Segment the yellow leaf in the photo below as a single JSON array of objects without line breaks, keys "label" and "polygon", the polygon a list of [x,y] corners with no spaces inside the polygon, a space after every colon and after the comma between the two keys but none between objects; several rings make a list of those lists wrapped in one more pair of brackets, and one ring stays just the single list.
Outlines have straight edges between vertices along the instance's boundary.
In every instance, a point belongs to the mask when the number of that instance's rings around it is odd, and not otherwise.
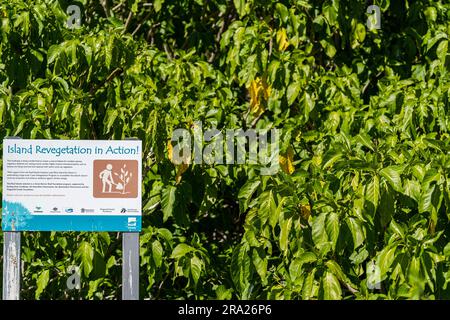
[{"label": "yellow leaf", "polygon": [[311,209],[310,205],[301,205],[301,216],[306,220],[308,220],[311,214]]},{"label": "yellow leaf", "polygon": [[322,159],[321,155],[315,155],[314,157],[313,155],[312,162],[312,163],[319,167],[319,165],[320,167],[322,163]]},{"label": "yellow leaf", "polygon": [[265,77],[264,77],[262,81],[263,89],[264,98],[267,102],[271,94],[271,86],[267,84]]},{"label": "yellow leaf", "polygon": [[181,180],[183,173],[189,168],[189,164],[183,162],[178,166],[177,167],[176,181],[176,184],[179,184]]},{"label": "yellow leaf", "polygon": [[172,140],[169,140],[167,146],[168,154],[168,158],[172,163],[173,151],[173,147],[171,141]]},{"label": "yellow leaf", "polygon": [[266,82],[265,78],[262,79],[258,77],[251,81],[249,89],[250,97],[250,112],[256,116],[260,116],[265,110],[263,104],[265,104],[269,98],[271,93],[271,88]]},{"label": "yellow leaf", "polygon": [[[182,161],[181,165],[176,165],[176,174],[175,181],[176,179],[176,184],[180,184],[182,176],[185,171],[189,168],[190,158],[191,160],[190,155],[186,155]],[[167,145],[168,155],[169,160],[173,163],[173,147],[171,141],[172,140],[169,140]]]},{"label": "yellow leaf", "polygon": [[288,42],[286,30],[284,27],[277,32],[277,34],[278,50],[282,52],[286,50],[289,45],[289,40]]},{"label": "yellow leaf", "polygon": [[286,173],[290,175],[291,174],[295,171],[295,168],[293,164],[293,154],[294,156],[293,148],[291,147],[289,147],[286,153],[287,154],[281,155],[279,157],[279,162],[282,170]]},{"label": "yellow leaf", "polygon": [[257,78],[253,80],[252,81],[249,88],[250,94],[250,109],[252,113],[257,113],[261,106],[260,105],[260,99],[259,92],[261,89],[260,82],[260,78]]}]

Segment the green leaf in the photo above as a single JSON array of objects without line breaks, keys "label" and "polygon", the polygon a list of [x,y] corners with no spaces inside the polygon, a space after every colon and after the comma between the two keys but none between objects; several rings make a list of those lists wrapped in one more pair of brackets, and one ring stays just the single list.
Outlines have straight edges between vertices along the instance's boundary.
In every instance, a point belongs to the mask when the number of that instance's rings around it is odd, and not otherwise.
[{"label": "green leaf", "polygon": [[35,299],[39,299],[40,296],[47,286],[49,282],[49,270],[43,270],[45,271],[41,272],[37,279],[37,286],[35,294]]},{"label": "green leaf", "polygon": [[364,24],[360,23],[358,23],[355,30],[354,37],[360,43],[364,42],[366,35],[366,27]]},{"label": "green leaf", "polygon": [[47,56],[47,63],[49,64],[53,63],[60,54],[64,51],[64,47],[61,45],[53,45],[48,49]]},{"label": "green leaf", "polygon": [[442,32],[437,32],[435,36],[434,37],[430,39],[425,37],[423,41],[426,43],[426,52],[427,52],[437,43],[442,39],[447,39],[448,37],[449,36],[445,33],[441,31]]},{"label": "green leaf", "polygon": [[325,229],[325,221],[327,214],[325,213],[321,213],[320,215],[313,218],[312,227],[312,238],[313,240],[316,245],[320,245],[321,243],[326,242],[328,241],[328,237],[326,232]]},{"label": "green leaf", "polygon": [[327,270],[322,280],[322,284],[324,296],[325,301],[326,300],[338,300],[342,299],[342,291],[338,280],[337,277]]},{"label": "green leaf", "polygon": [[338,25],[338,14],[335,7],[331,5],[327,5],[322,8],[322,11],[328,23],[332,26]]},{"label": "green leaf", "polygon": [[435,189],[435,185],[433,185],[433,186],[427,189],[423,192],[422,192],[420,197],[419,199],[419,203],[418,207],[419,213],[427,212],[431,212],[432,210],[432,196]]},{"label": "green leaf", "polygon": [[152,254],[154,262],[156,267],[160,267],[162,263],[163,248],[161,244],[158,240],[157,240],[152,243]]},{"label": "green leaf", "polygon": [[434,21],[433,22],[437,20],[437,9],[435,7],[429,6],[429,7],[425,9],[425,16],[427,17],[427,21],[428,20]]},{"label": "green leaf", "polygon": [[288,21],[289,17],[289,12],[286,6],[280,3],[277,3],[275,6],[275,10],[282,23],[286,23]]},{"label": "green leaf", "polygon": [[375,151],[375,148],[373,143],[371,140],[369,135],[365,133],[361,133],[356,136],[356,141],[360,143],[371,150],[371,151]]},{"label": "green leaf", "polygon": [[153,3],[154,8],[155,12],[159,12],[161,10],[162,6],[162,5],[164,2],[164,0],[155,0]]},{"label": "green leaf", "polygon": [[367,185],[366,192],[366,199],[371,202],[374,206],[376,209],[378,206],[379,202],[380,194],[379,177],[376,175],[374,175],[372,181]]},{"label": "green leaf", "polygon": [[399,236],[402,238],[406,237],[404,231],[402,227],[399,223],[395,222],[395,220],[391,220],[390,224],[390,228]]},{"label": "green leaf", "polygon": [[314,290],[314,281],[316,270],[316,268],[313,268],[313,270],[307,274],[302,287],[302,299],[305,300],[309,300],[312,296],[313,298]]},{"label": "green leaf", "polygon": [[274,83],[277,78],[277,73],[279,72],[280,68],[280,61],[278,60],[272,60],[269,65],[268,69],[268,73],[270,82]]},{"label": "green leaf", "polygon": [[423,281],[420,270],[420,258],[413,256],[409,265],[408,276],[409,276],[409,280],[413,283],[419,283]]},{"label": "green leaf", "polygon": [[[283,211],[283,207],[287,199],[288,198],[282,198],[279,202],[277,208],[276,206],[275,210],[271,209],[269,219],[269,223],[273,229],[274,228],[275,228],[278,222]],[[272,205],[273,205],[272,201],[271,204]]]},{"label": "green leaf", "polygon": [[106,264],[105,260],[101,254],[98,251],[94,250],[93,263],[93,269],[91,273],[91,277],[94,278],[104,278],[106,274]]},{"label": "green leaf", "polygon": [[436,50],[436,54],[439,59],[440,59],[442,64],[445,64],[448,51],[448,45],[449,41],[445,40],[444,40],[440,42]]},{"label": "green leaf", "polygon": [[118,115],[119,114],[117,109],[109,109],[105,118],[106,124],[104,133],[106,133],[110,132],[110,131],[113,126]]},{"label": "green leaf", "polygon": [[296,279],[301,275],[302,263],[299,258],[296,259],[292,260],[289,267],[289,274],[292,281],[295,282]]},{"label": "green leaf", "polygon": [[176,246],[171,255],[171,258],[176,259],[178,259],[186,255],[186,254],[195,250],[194,248],[184,243],[181,243]]},{"label": "green leaf", "polygon": [[289,234],[291,229],[292,223],[292,218],[289,218],[281,222],[280,227],[281,229],[279,241],[280,245],[280,249],[286,254],[289,246]]},{"label": "green leaf", "polygon": [[293,82],[288,86],[286,94],[288,103],[289,107],[290,106],[294,103],[295,99],[298,97],[300,90],[300,83],[298,82]]},{"label": "green leaf", "polygon": [[240,190],[238,194],[238,197],[240,201],[239,203],[240,203],[241,212],[245,212],[248,208],[248,204],[253,194],[261,183],[261,180],[248,180]]},{"label": "green leaf", "polygon": [[347,220],[347,224],[349,228],[352,235],[354,247],[353,248],[354,250],[364,243],[365,237],[362,226],[361,225],[359,220],[355,218],[351,217],[350,216]]},{"label": "green leaf", "polygon": [[325,51],[325,53],[329,58],[333,58],[336,54],[337,51],[335,47],[331,42],[331,41],[324,39],[320,40],[320,42],[321,45]]},{"label": "green leaf", "polygon": [[446,257],[450,257],[450,241],[444,248],[443,252]]},{"label": "green leaf", "polygon": [[252,261],[258,274],[261,278],[264,284],[265,282],[266,284],[266,279],[268,263],[268,259],[266,258],[266,254],[263,248],[253,248],[252,255]]},{"label": "green leaf", "polygon": [[115,256],[111,256],[108,260],[106,264],[106,268],[107,270],[116,265],[116,261]]},{"label": "green leaf", "polygon": [[248,244],[242,243],[234,248],[232,257],[231,262],[231,274],[234,284],[241,294],[242,297],[246,296],[248,289],[250,285],[249,280],[250,282],[251,268],[251,260],[248,254],[249,248]]},{"label": "green leaf", "polygon": [[28,119],[24,118],[26,119],[22,119],[16,128],[16,130],[14,132],[13,136],[18,136],[21,131],[23,130],[24,126],[28,121]]},{"label": "green leaf", "polygon": [[328,236],[328,239],[332,242],[332,246],[333,250],[335,249],[336,245],[339,235],[339,227],[340,229],[339,221],[339,217],[337,213],[335,212],[331,212],[327,215],[326,226],[326,232]]},{"label": "green leaf", "polygon": [[215,289],[217,301],[218,300],[228,300],[232,299],[232,289],[227,289],[226,286],[222,285],[220,285]]},{"label": "green leaf", "polygon": [[89,285],[88,298],[90,298],[94,297],[94,295],[98,290],[98,286],[101,285],[99,284],[105,280],[102,278],[98,279],[92,281],[89,281]]},{"label": "green leaf", "polygon": [[378,254],[377,261],[376,265],[380,268],[380,275],[382,281],[385,277],[395,259],[395,252],[398,246],[394,245],[390,245],[386,247]]},{"label": "green leaf", "polygon": [[402,192],[403,188],[402,183],[400,176],[401,172],[402,172],[402,168],[398,166],[392,166],[384,168],[379,172],[382,177],[384,177],[395,191]]},{"label": "green leaf", "polygon": [[337,161],[343,157],[343,153],[337,150],[329,150],[331,151],[326,152],[323,159],[323,164],[322,169],[324,170],[328,168],[333,166]]},{"label": "green leaf", "polygon": [[293,259],[289,267],[289,274],[291,278],[292,281],[295,281],[301,274],[302,268],[305,263],[311,263],[317,261],[317,258],[315,254],[311,252],[307,252],[305,253],[304,253],[298,258]]},{"label": "green leaf", "polygon": [[345,283],[350,287],[356,290],[356,285],[354,285],[346,275],[339,264],[335,261],[333,260],[329,260],[325,263],[331,273],[333,273],[340,281]]},{"label": "green leaf", "polygon": [[428,187],[431,182],[435,182],[439,181],[441,175],[436,169],[432,168],[433,169],[428,170],[425,175],[422,182],[422,187]]},{"label": "green leaf", "polygon": [[81,261],[81,267],[83,271],[86,278],[90,276],[89,275],[93,269],[94,250],[89,242],[85,241],[81,242],[76,253],[75,252],[75,257]]},{"label": "green leaf", "polygon": [[233,0],[234,5],[239,16],[241,19],[246,13],[246,4],[245,0]]},{"label": "green leaf", "polygon": [[197,284],[201,274],[203,267],[203,262],[197,256],[193,256],[190,260],[190,268],[191,274],[195,284]]},{"label": "green leaf", "polygon": [[380,221],[383,228],[388,225],[392,218],[395,208],[395,199],[392,190],[385,185],[383,183],[383,187],[381,189],[381,195],[380,199],[379,212],[381,216],[381,217]]},{"label": "green leaf", "polygon": [[[277,207],[274,199],[273,192],[274,191],[270,190],[262,193],[259,198],[260,202],[258,213],[259,218],[261,219],[261,224],[265,224],[268,219],[272,219],[276,219],[275,223],[279,220],[278,219],[279,216],[276,211],[277,211]],[[276,218],[274,217],[271,216],[276,216]]]},{"label": "green leaf", "polygon": [[176,187],[174,186],[169,185],[166,189],[163,190],[162,194],[161,203],[163,215],[163,221],[165,222],[167,221],[169,217],[173,216],[174,205],[176,200]]},{"label": "green leaf", "polygon": [[420,184],[416,181],[418,180],[405,180],[404,183],[404,194],[418,202],[420,198],[421,191]]}]

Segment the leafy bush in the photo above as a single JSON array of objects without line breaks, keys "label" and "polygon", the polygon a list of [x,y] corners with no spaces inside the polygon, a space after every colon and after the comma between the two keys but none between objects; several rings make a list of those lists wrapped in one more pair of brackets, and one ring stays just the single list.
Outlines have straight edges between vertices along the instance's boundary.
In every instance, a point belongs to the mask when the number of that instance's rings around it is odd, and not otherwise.
[{"label": "leafy bush", "polygon": [[[369,31],[366,27],[368,1],[332,0],[319,1],[225,0],[156,0],[149,4],[141,0],[71,1],[41,0],[0,0],[0,135],[49,139],[120,139],[135,136],[144,141],[144,217],[141,238],[141,299],[194,299],[450,299],[450,152],[449,139],[450,117],[449,37],[450,31],[450,4],[446,1],[374,1],[382,10],[382,29]],[[23,298],[84,299],[114,299],[121,295],[121,234],[107,233],[51,233],[25,233],[23,237]],[[202,121],[204,128],[232,129],[237,128],[282,128],[280,165],[283,170],[273,176],[261,176],[259,165],[205,165],[176,166],[170,162],[167,142],[175,128],[193,129],[194,121]],[[83,7],[82,28],[68,30],[66,8],[70,3]],[[67,291],[66,282],[68,266],[79,265],[82,271],[81,290]],[[369,269],[377,267],[376,279]],[[382,282],[372,289],[374,279]]]}]

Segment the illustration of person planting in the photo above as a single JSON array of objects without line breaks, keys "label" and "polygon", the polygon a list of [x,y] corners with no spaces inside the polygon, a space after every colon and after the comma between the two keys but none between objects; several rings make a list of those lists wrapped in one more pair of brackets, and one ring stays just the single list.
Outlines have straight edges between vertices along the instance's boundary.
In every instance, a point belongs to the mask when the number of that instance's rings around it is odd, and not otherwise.
[{"label": "illustration of person planting", "polygon": [[106,193],[106,187],[108,186],[109,190],[108,193],[111,193],[112,191],[112,186],[115,185],[112,175],[112,171],[113,167],[111,164],[107,164],[106,169],[101,172],[100,171],[99,177],[102,181],[102,192],[105,193]]},{"label": "illustration of person planting", "polygon": [[[105,169],[99,173],[99,177],[102,182],[102,193],[117,193],[126,194],[130,192],[126,192],[126,187],[129,183],[133,175],[126,169],[126,163],[120,170],[120,174],[113,171],[113,164],[107,164]],[[120,182],[116,183],[114,182],[113,175],[117,177]],[[113,192],[113,185],[115,190]]]}]

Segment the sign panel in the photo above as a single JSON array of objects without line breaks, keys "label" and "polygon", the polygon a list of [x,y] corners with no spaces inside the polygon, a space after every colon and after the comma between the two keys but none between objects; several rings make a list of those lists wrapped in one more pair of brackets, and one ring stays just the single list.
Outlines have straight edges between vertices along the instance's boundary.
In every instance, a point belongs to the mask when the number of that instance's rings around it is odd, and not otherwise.
[{"label": "sign panel", "polygon": [[3,178],[2,227],[3,231],[102,231],[133,232],[141,231],[141,178],[142,142],[137,140],[114,141],[84,140],[36,140],[4,139],[3,144]]}]

